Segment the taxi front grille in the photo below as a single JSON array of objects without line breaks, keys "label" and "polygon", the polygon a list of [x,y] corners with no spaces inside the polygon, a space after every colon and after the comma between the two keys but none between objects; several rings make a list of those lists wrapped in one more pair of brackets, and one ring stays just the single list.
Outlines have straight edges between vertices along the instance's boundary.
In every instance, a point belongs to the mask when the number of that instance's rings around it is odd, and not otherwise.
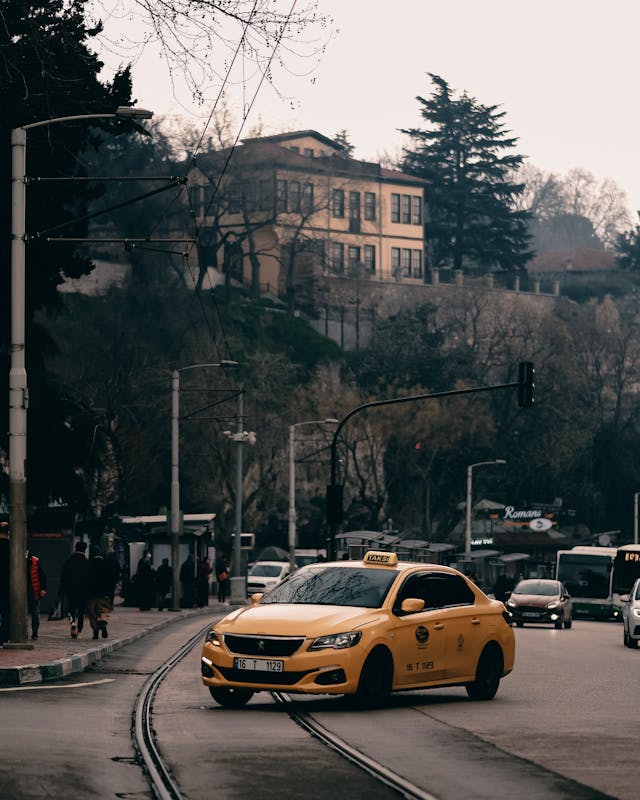
[{"label": "taxi front grille", "polygon": [[258,684],[290,686],[294,685],[308,673],[303,671],[279,672],[272,672],[268,673],[232,668],[228,668],[217,666],[217,670],[221,673],[226,680],[237,683],[246,682],[254,685]]},{"label": "taxi front grille", "polygon": [[305,641],[304,637],[272,637],[253,635],[224,634],[224,642],[228,650],[234,654],[264,657],[284,657],[293,655],[302,645]]}]

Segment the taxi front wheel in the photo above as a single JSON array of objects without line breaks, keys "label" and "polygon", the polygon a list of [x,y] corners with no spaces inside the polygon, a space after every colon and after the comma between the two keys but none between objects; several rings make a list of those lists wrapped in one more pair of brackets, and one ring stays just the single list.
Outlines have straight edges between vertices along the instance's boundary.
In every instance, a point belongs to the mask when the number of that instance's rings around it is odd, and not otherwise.
[{"label": "taxi front wheel", "polygon": [[226,687],[209,687],[210,694],[215,701],[220,705],[227,708],[239,708],[243,706],[250,700],[254,693],[252,690],[240,688]]},{"label": "taxi front wheel", "polygon": [[373,651],[367,658],[362,668],[355,699],[360,706],[369,708],[381,706],[387,700],[391,692],[393,676],[393,664],[390,654],[384,648]]},{"label": "taxi front wheel", "polygon": [[475,681],[471,683],[466,684],[465,688],[469,697],[474,700],[492,700],[498,689],[503,670],[502,655],[497,647],[488,646],[483,651],[478,662]]}]

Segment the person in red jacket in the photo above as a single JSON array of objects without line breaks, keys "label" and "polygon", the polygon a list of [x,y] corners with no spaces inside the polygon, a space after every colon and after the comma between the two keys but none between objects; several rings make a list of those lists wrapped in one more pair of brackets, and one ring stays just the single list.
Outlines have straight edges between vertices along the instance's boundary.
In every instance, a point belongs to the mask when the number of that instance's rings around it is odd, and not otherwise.
[{"label": "person in red jacket", "polygon": [[32,639],[37,641],[40,622],[40,601],[42,597],[46,596],[46,588],[47,584],[46,575],[43,570],[38,557],[31,555],[27,549],[26,560],[27,582],[27,604],[28,610],[31,620]]}]

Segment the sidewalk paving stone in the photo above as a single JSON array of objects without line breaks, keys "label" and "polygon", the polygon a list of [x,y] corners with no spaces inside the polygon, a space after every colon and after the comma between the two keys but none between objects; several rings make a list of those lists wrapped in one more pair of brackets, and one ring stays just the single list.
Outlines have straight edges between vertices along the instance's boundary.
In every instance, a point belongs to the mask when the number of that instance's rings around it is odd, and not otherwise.
[{"label": "sidewalk paving stone", "polygon": [[77,639],[71,639],[68,619],[51,621],[42,617],[37,641],[28,641],[34,649],[15,649],[8,647],[0,647],[0,687],[39,683],[57,679],[82,671],[113,651],[133,642],[149,633],[173,623],[199,615],[212,617],[219,617],[231,611],[232,606],[215,602],[202,608],[184,609],[177,612],[152,610],[141,612],[138,608],[124,606],[117,601],[109,623],[107,639],[93,640],[91,628],[86,618],[84,630]]}]

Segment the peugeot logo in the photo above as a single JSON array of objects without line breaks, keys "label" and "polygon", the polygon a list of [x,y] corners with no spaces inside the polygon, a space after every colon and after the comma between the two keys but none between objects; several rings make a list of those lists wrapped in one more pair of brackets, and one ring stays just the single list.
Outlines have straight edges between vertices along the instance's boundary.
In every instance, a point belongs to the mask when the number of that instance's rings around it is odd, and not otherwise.
[{"label": "peugeot logo", "polygon": [[263,640],[259,640],[257,644],[257,646],[258,652],[263,653],[265,652],[265,643]]}]

